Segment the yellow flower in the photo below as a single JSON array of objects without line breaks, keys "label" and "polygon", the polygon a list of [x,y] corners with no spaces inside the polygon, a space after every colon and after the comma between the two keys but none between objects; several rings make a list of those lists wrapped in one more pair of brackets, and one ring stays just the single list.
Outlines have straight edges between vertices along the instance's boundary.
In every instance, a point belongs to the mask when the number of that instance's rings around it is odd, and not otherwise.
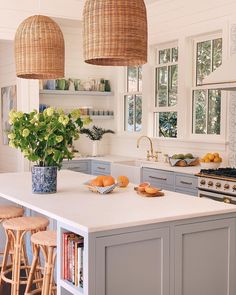
[{"label": "yellow flower", "polygon": [[23,130],[22,135],[24,137],[28,137],[30,133],[29,128],[28,130],[27,128]]},{"label": "yellow flower", "polygon": [[17,117],[16,113],[17,113],[15,110],[11,110],[9,113],[9,118],[12,120],[16,118]]},{"label": "yellow flower", "polygon": [[58,119],[59,123],[63,123],[64,119],[63,115],[62,117],[61,115]]},{"label": "yellow flower", "polygon": [[60,108],[57,110],[58,115],[59,114],[60,115],[64,115],[64,110]]},{"label": "yellow flower", "polygon": [[24,113],[23,115],[23,112],[20,111],[15,113],[16,118],[20,118],[19,119],[23,117]]},{"label": "yellow flower", "polygon": [[50,155],[53,153],[53,149],[52,148],[48,148],[50,149],[47,149],[47,154]]},{"label": "yellow flower", "polygon": [[69,117],[68,116],[64,116],[64,119],[62,123],[65,127],[69,122]]},{"label": "yellow flower", "polygon": [[76,109],[72,111],[71,114],[72,118],[75,120],[77,120],[81,115],[81,111],[78,109]]},{"label": "yellow flower", "polygon": [[88,116],[84,117],[82,120],[84,125],[87,125],[91,123],[92,121],[92,119]]},{"label": "yellow flower", "polygon": [[25,157],[29,156],[29,151],[27,150],[23,150],[23,154]]},{"label": "yellow flower", "polygon": [[56,140],[58,143],[62,142],[64,138],[62,137],[64,136],[56,136]]},{"label": "yellow flower", "polygon": [[14,148],[15,148],[15,145],[12,139],[11,141],[10,139],[9,143],[9,147]]},{"label": "yellow flower", "polygon": [[13,139],[17,136],[13,133],[9,133],[11,134],[8,134],[8,138],[11,139]]},{"label": "yellow flower", "polygon": [[46,113],[48,116],[52,116],[54,113],[54,108],[51,107],[46,109]]}]

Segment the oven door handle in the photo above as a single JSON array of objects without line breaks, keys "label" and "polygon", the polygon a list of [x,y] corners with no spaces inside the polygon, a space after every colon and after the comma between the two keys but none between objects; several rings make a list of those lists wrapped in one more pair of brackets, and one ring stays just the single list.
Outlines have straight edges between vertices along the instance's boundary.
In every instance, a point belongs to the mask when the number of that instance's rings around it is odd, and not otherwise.
[{"label": "oven door handle", "polygon": [[199,196],[201,198],[206,198],[211,199],[217,201],[223,202],[229,204],[236,204],[236,202],[232,200],[233,199],[229,197],[229,196],[221,198],[220,198],[210,195],[200,193]]}]

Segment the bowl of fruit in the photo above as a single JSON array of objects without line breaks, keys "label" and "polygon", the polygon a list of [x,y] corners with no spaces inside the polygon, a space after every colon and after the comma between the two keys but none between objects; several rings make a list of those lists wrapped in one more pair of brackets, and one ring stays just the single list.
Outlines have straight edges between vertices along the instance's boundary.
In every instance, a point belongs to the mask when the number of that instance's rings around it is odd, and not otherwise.
[{"label": "bowl of fruit", "polygon": [[219,168],[222,162],[222,158],[220,157],[219,153],[208,153],[203,157],[201,158],[200,163],[201,167],[205,169],[215,169]]},{"label": "bowl of fruit", "polygon": [[92,179],[84,184],[93,192],[95,192],[101,194],[107,194],[113,192],[116,187],[120,187],[124,188],[128,186],[129,182],[129,181],[128,177],[124,176],[120,176],[117,178],[117,182],[113,177],[109,175],[109,176],[100,175],[93,179]]},{"label": "bowl of fruit", "polygon": [[186,154],[175,154],[171,157],[169,159],[170,165],[173,166],[178,166],[182,167],[193,166],[199,165],[199,161],[198,158],[195,157],[190,153]]}]

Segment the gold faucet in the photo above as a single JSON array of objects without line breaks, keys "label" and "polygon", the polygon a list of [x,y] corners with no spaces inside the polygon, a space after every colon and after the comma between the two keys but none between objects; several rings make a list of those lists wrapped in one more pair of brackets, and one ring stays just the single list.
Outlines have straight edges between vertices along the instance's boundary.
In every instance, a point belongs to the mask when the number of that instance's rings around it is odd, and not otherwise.
[{"label": "gold faucet", "polygon": [[154,152],[153,147],[153,143],[150,137],[146,136],[142,136],[138,138],[137,143],[137,148],[139,148],[140,141],[145,138],[149,140],[150,144],[150,152],[148,149],[147,154],[147,159],[149,162],[150,158],[154,158],[154,159],[157,163],[158,159],[158,154],[161,152],[155,152],[155,155]]}]

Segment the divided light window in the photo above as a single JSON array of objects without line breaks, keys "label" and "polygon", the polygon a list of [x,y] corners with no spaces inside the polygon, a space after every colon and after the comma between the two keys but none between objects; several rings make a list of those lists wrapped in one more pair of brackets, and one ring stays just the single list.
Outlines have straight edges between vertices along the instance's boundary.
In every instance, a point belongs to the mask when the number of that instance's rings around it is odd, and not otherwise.
[{"label": "divided light window", "polygon": [[177,111],[176,111],[178,92],[178,47],[170,47],[166,46],[166,48],[157,50],[157,64],[155,72],[155,102],[154,123],[154,137],[170,137],[177,138]]},{"label": "divided light window", "polygon": [[193,89],[192,101],[193,111],[193,119],[192,130],[193,134],[210,134],[221,135],[221,130],[220,126],[221,124],[221,91],[219,90],[206,89],[206,87],[200,86],[205,78],[221,65],[222,61],[222,38],[209,38],[200,42],[195,42],[195,80],[195,86]]},{"label": "divided light window", "polygon": [[129,67],[127,68],[127,72],[126,91],[127,91],[124,96],[124,130],[130,132],[140,132],[142,128],[142,67],[140,66],[138,67]]}]

